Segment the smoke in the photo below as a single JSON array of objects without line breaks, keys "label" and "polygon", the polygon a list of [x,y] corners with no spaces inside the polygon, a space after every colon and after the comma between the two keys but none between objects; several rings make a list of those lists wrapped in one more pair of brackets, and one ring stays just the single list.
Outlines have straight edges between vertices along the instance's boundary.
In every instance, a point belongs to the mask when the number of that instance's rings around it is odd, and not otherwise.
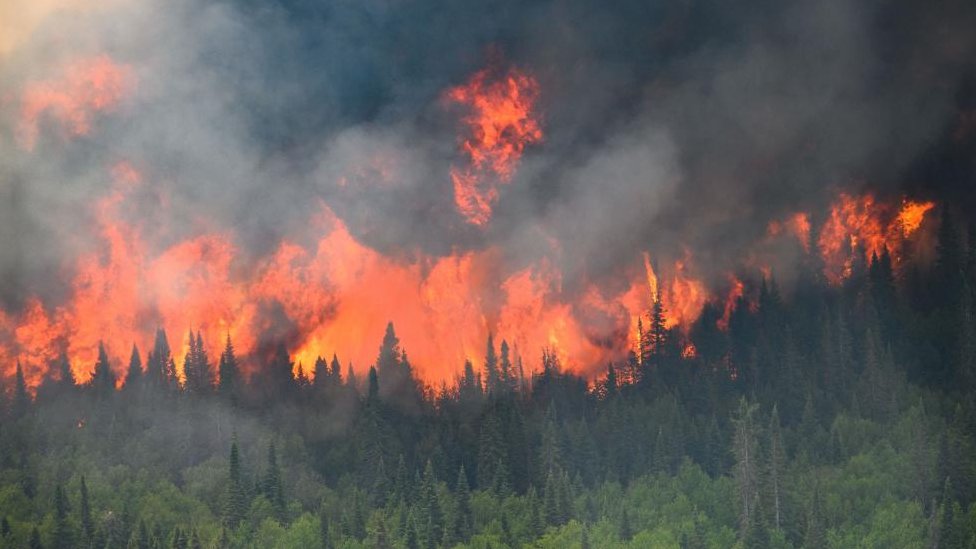
[{"label": "smoke", "polygon": [[[955,126],[961,92],[976,63],[975,8],[967,2],[873,4],[848,0],[735,4],[722,2],[618,3],[611,7],[591,0],[520,2],[509,0],[445,6],[422,0],[292,1],[287,2],[170,0],[84,2],[16,0],[0,12],[0,298],[13,311],[31,294],[52,305],[63,299],[74,258],[101,246],[89,206],[112,189],[111,167],[126,161],[148,182],[124,213],[155,251],[199,233],[231,234],[243,271],[271,254],[284,239],[313,249],[320,237],[314,219],[327,206],[358,241],[406,265],[458,253],[492,251],[498,280],[545,259],[561,272],[559,291],[573,297],[594,283],[623,289],[647,250],[661,264],[684,258],[699,277],[720,285],[761,237],[770,221],[827,204],[838,191],[932,194],[919,165]],[[459,160],[459,113],[443,100],[443,92],[491,63],[521,68],[538,80],[542,141],[527,148],[509,184],[502,186],[492,220],[484,227],[471,226],[455,209],[449,172]],[[73,63],[105,55],[132,75],[132,87],[108,109],[85,110],[86,132],[66,131],[52,110],[39,113],[32,147],[23,144],[24,90],[39,82],[57,81]],[[786,273],[798,250],[771,251],[773,267]]]}]

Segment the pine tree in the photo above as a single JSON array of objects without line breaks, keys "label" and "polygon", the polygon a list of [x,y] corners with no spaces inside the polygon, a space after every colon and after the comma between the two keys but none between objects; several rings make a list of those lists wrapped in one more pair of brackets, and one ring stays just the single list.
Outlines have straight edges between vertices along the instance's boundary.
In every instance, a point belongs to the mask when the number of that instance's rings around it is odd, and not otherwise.
[{"label": "pine tree", "polygon": [[114,372],[113,372],[106,352],[103,343],[99,341],[98,354],[98,359],[95,365],[92,377],[90,383],[96,394],[102,397],[106,397],[114,393],[116,381]]},{"label": "pine tree", "polygon": [[219,359],[218,373],[219,377],[218,384],[218,394],[234,403],[237,398],[238,386],[240,373],[231,338],[228,332],[226,339],[225,347]]},{"label": "pine tree", "polygon": [[517,382],[517,377],[513,367],[510,355],[510,350],[507,341],[503,339],[500,346],[499,363],[499,375],[503,386],[507,392],[514,392]]},{"label": "pine tree", "polygon": [[410,504],[413,500],[413,486],[411,483],[403,455],[400,454],[398,460],[395,476],[393,489],[394,497],[400,504]]},{"label": "pine tree", "polygon": [[174,361],[165,331],[160,327],[156,332],[153,349],[148,358],[145,376],[148,385],[157,390],[169,390],[175,388],[177,381]]},{"label": "pine tree", "polygon": [[466,359],[463,369],[463,374],[460,380],[458,389],[460,402],[474,406],[480,404],[482,394],[482,390],[476,376],[472,362]]},{"label": "pine tree", "polygon": [[295,394],[296,390],[295,380],[293,376],[293,364],[286,348],[283,343],[279,343],[276,347],[272,360],[267,370],[267,379],[269,395],[272,401],[274,401],[284,398],[289,398]]},{"label": "pine tree", "polygon": [[283,485],[277,459],[275,442],[273,440],[269,445],[266,472],[262,484],[262,489],[263,493],[268,500],[275,508],[280,517],[284,516],[285,506],[285,502],[283,489]]},{"label": "pine tree", "polygon": [[638,359],[639,366],[643,369],[649,368],[651,364],[651,358],[653,349],[653,345],[650,333],[645,331],[642,318],[639,315],[637,322],[637,329],[638,333],[637,340],[637,348],[636,355]]},{"label": "pine tree", "polygon": [[402,373],[400,369],[400,365],[401,350],[399,340],[396,335],[393,323],[389,322],[386,328],[376,363],[377,374],[383,378],[385,383],[397,383]]},{"label": "pine tree", "polygon": [[740,532],[744,535],[748,532],[755,518],[755,507],[758,496],[759,475],[758,432],[754,417],[758,404],[750,403],[742,396],[736,414],[732,421],[734,426],[733,445],[733,453],[735,460],[733,471],[740,514]]},{"label": "pine tree", "polygon": [[503,468],[507,459],[507,450],[502,434],[500,422],[496,412],[493,408],[488,413],[482,423],[479,439],[478,450],[477,475],[478,488],[487,489],[493,486],[498,474],[499,463]]},{"label": "pine tree", "polygon": [[41,541],[40,533],[37,527],[34,526],[31,532],[29,543],[29,549],[45,549]]},{"label": "pine tree", "polygon": [[82,475],[80,481],[80,521],[83,541],[89,545],[93,543],[95,531],[94,524],[92,517],[88,490],[85,476]]},{"label": "pine tree", "polygon": [[434,476],[432,463],[428,460],[425,468],[422,482],[420,486],[419,513],[419,523],[424,526],[424,538],[428,547],[434,546],[443,537],[443,521],[440,506],[436,492],[436,480]]},{"label": "pine tree", "polygon": [[804,549],[818,549],[826,547],[826,538],[822,516],[822,505],[819,485],[815,484],[808,512],[805,532],[802,547]]},{"label": "pine tree", "polygon": [[57,360],[59,375],[59,381],[62,386],[68,388],[73,388],[77,383],[68,358],[66,352],[62,350]]},{"label": "pine tree", "polygon": [[133,344],[124,384],[123,389],[128,392],[138,389],[141,386],[143,374],[141,359],[137,347]]},{"label": "pine tree", "polygon": [[15,383],[13,401],[11,410],[13,417],[18,418],[25,416],[30,409],[31,402],[31,398],[26,385],[23,369],[19,359],[16,364]]},{"label": "pine tree", "polygon": [[341,371],[340,363],[338,359],[336,354],[333,354],[330,364],[330,375],[335,385],[339,385],[342,381],[341,376]]},{"label": "pine tree", "polygon": [[317,396],[325,394],[326,390],[331,387],[331,375],[328,363],[320,356],[318,356],[315,361],[313,369],[313,375],[312,386]]},{"label": "pine tree", "polygon": [[371,366],[368,373],[368,385],[367,398],[366,400],[367,404],[371,404],[375,405],[378,401],[379,397],[379,384],[377,371],[375,367]]},{"label": "pine tree", "polygon": [[630,541],[633,536],[633,534],[628,511],[625,507],[622,511],[621,519],[618,531],[618,536],[623,541]]},{"label": "pine tree", "polygon": [[224,523],[230,528],[235,528],[244,519],[246,511],[246,503],[245,490],[243,482],[240,458],[236,435],[235,435],[232,441],[229,460],[229,470],[228,489],[225,502],[224,515]]},{"label": "pine tree", "polygon": [[561,467],[562,461],[562,446],[560,438],[559,431],[556,421],[556,411],[551,401],[544,419],[540,449],[540,464],[542,472],[548,473]]},{"label": "pine tree", "polygon": [[783,487],[786,458],[782,440],[781,428],[777,406],[774,405],[771,415],[769,431],[769,436],[767,470],[767,480],[771,503],[774,529],[781,530],[783,505]]},{"label": "pine tree", "polygon": [[346,386],[354,392],[358,392],[358,386],[359,384],[351,361],[347,366],[346,379]]},{"label": "pine tree", "polygon": [[470,504],[470,494],[467,476],[462,464],[459,470],[457,482],[455,490],[456,504],[456,510],[452,528],[454,535],[453,541],[460,541],[467,540],[471,533],[472,519],[472,512]]},{"label": "pine tree", "polygon": [[213,388],[212,370],[200,332],[198,331],[195,337],[191,330],[188,337],[189,341],[189,349],[184,361],[185,388],[188,393],[198,395],[208,394]]},{"label": "pine tree", "polygon": [[604,381],[602,391],[604,398],[610,399],[617,395],[618,391],[618,384],[616,372],[612,362],[609,362],[607,370],[607,375]]},{"label": "pine tree", "polygon": [[56,549],[70,549],[74,547],[74,534],[68,519],[68,500],[63,488],[60,484],[55,487],[54,509],[55,513],[54,520],[54,528],[52,534],[52,546]]},{"label": "pine tree", "polygon": [[669,339],[669,334],[666,322],[666,312],[662,298],[661,286],[660,283],[656,289],[650,320],[650,325],[648,333],[651,363],[655,365],[660,364],[660,358],[667,354]]},{"label": "pine tree", "polygon": [[498,364],[498,358],[495,351],[492,334],[489,333],[486,346],[485,365],[486,393],[497,395],[501,386]]}]

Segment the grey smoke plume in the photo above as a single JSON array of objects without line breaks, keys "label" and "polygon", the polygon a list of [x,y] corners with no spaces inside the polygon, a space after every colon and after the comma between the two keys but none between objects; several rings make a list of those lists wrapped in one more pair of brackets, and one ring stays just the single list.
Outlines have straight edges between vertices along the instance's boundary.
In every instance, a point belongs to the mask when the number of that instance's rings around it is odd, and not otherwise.
[{"label": "grey smoke plume", "polygon": [[[416,0],[284,1],[116,0],[81,11],[54,9],[0,59],[0,292],[6,306],[16,306],[27,292],[57,302],[66,259],[96,244],[85,232],[86,205],[110,187],[107,167],[120,160],[131,161],[171,202],[162,210],[150,195],[130,214],[148,221],[152,243],[159,246],[200,230],[230,231],[250,259],[268,253],[282,237],[312,243],[308,220],[325,201],[363,242],[389,255],[440,254],[497,244],[513,269],[552,251],[555,240],[568,293],[584,280],[612,279],[647,249],[664,260],[693,251],[700,274],[713,280],[734,269],[771,220],[792,211],[824,205],[839,188],[896,194],[906,187],[925,195],[910,171],[952,129],[976,60],[976,6],[967,2],[877,4],[846,0],[818,2],[630,2],[498,0],[467,5]],[[486,64],[492,54],[537,76],[545,142],[528,150],[513,183],[504,187],[492,224],[482,231],[466,225],[453,208],[448,170],[457,159],[457,115],[445,107],[440,94]],[[132,67],[139,84],[115,112],[96,117],[90,135],[68,140],[48,120],[33,151],[17,146],[18,92],[26,82],[47,77],[64,59],[102,53]],[[389,164],[388,174],[369,166],[377,156]]]}]

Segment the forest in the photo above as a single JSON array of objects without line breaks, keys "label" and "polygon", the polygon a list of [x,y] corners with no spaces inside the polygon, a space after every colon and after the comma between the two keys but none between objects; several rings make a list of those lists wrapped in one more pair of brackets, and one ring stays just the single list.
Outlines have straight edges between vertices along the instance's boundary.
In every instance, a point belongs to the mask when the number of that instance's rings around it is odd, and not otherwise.
[{"label": "forest", "polygon": [[[943,210],[932,264],[905,261],[898,270],[887,252],[855,263],[841,285],[827,283],[811,257],[787,298],[771,276],[738,300],[726,326],[720,327],[718,306],[710,303],[687,334],[665,328],[662,300],[656,299],[629,360],[607,364],[603,375],[590,381],[567,371],[551,348],[523,358],[490,337],[480,361],[466,363],[455,384],[430,387],[418,381],[391,322],[365,380],[334,356],[317,359],[311,371],[295,367],[283,344],[267,354],[265,367],[246,377],[229,336],[219,357],[208,357],[202,336],[190,334],[187,355],[177,358],[161,329],[147,355],[133,348],[124,379],[116,379],[103,348],[90,381],[79,385],[65,356],[37,388],[27,387],[19,364],[0,412],[0,547],[188,548],[192,547],[399,548],[775,547],[976,548],[976,234]],[[691,342],[697,353],[681,352]]]}]

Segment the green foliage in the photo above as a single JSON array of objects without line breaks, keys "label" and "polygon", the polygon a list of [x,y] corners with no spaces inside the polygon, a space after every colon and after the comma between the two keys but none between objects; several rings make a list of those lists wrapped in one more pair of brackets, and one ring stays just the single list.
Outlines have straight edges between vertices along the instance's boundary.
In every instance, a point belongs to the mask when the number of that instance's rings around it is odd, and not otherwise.
[{"label": "green foliage", "polygon": [[[976,543],[976,413],[963,336],[947,342],[931,334],[939,314],[916,320],[884,253],[862,278],[837,289],[815,286],[797,291],[794,304],[781,297],[772,280],[763,285],[755,308],[743,298],[730,314],[728,331],[700,324],[690,333],[702,356],[685,360],[677,351],[688,336],[665,328],[663,305],[657,300],[629,362],[607,366],[606,376],[591,385],[560,368],[556,352],[547,350],[529,389],[517,348],[487,342],[483,370],[468,362],[455,387],[421,388],[391,323],[363,388],[351,368],[341,377],[338,358],[316,360],[312,382],[294,380],[291,356],[279,345],[265,369],[245,380],[229,338],[220,357],[215,391],[201,335],[191,333],[185,385],[178,383],[166,334],[159,330],[144,373],[136,348],[120,393],[102,348],[90,387],[76,387],[65,358],[56,385],[28,389],[20,366],[0,409],[0,547],[309,547],[313,548],[666,547],[690,548],[971,547]],[[948,358],[947,372],[919,373],[928,344]],[[947,248],[936,272],[952,281],[963,261]],[[721,315],[713,309],[707,322],[717,323]]]}]

